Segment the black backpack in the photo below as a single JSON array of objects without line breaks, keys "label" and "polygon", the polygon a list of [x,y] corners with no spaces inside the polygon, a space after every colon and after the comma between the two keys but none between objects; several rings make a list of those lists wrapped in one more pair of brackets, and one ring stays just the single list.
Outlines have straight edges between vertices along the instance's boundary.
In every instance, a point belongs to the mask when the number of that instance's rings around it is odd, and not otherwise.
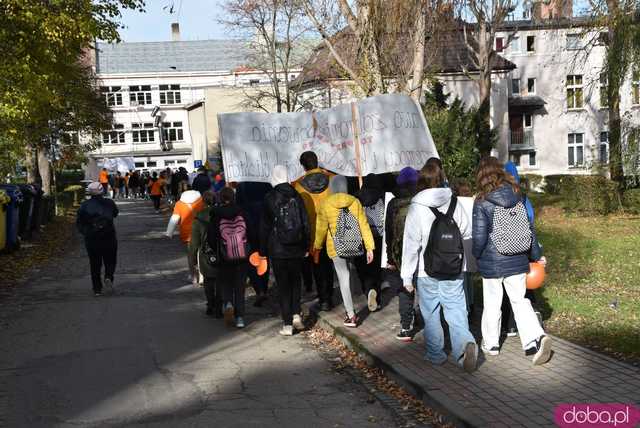
[{"label": "black backpack", "polygon": [[453,218],[453,214],[457,204],[457,198],[453,195],[447,213],[443,214],[435,208],[429,207],[435,216],[431,229],[428,242],[427,247],[424,253],[424,265],[426,273],[433,278],[441,280],[451,280],[456,279],[461,275],[464,256],[464,251],[462,237],[458,226]]},{"label": "black backpack", "polygon": [[281,200],[275,203],[276,213],[275,211],[274,228],[275,237],[281,245],[293,245],[301,243],[305,239],[303,222],[301,214],[301,207],[296,197]]}]

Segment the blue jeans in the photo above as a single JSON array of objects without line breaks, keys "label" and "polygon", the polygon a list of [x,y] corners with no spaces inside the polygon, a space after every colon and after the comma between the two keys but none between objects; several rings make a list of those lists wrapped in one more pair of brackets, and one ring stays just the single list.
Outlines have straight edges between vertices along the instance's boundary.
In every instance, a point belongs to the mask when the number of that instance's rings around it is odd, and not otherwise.
[{"label": "blue jeans", "polygon": [[469,330],[465,296],[462,277],[455,280],[438,280],[428,277],[419,277],[417,281],[420,309],[424,319],[424,337],[426,345],[426,359],[434,364],[442,364],[448,359],[444,349],[444,334],[440,317],[440,307],[444,309],[444,316],[449,328],[453,356],[456,363],[463,354],[466,344],[470,342],[475,343],[475,339]]}]

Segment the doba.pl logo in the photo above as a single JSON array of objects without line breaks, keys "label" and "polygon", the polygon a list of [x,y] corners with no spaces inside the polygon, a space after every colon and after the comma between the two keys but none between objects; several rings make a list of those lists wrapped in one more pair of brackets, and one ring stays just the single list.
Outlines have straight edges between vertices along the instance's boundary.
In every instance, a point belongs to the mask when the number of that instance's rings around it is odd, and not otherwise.
[{"label": "doba.pl logo", "polygon": [[628,404],[613,403],[609,404],[594,403],[586,404],[573,403],[571,404],[562,404],[556,407],[554,414],[555,423],[562,428],[608,428],[612,427],[621,428],[635,428],[639,426],[640,422],[640,409],[632,405]]}]

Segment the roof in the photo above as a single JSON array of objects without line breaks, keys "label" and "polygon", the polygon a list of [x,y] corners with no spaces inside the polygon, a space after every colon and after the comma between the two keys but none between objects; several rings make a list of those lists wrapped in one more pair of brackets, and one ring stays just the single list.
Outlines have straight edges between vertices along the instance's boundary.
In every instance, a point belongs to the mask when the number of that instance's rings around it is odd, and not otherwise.
[{"label": "roof", "polygon": [[[466,71],[473,72],[478,70],[474,64],[475,55],[469,52],[466,46],[462,29],[439,33],[436,39],[429,38],[425,44],[425,65],[428,70],[437,73],[460,73]],[[299,87],[334,79],[350,79],[334,59],[323,41],[314,50],[304,66],[301,74],[290,85]],[[412,50],[407,48],[410,42],[399,37],[387,44],[396,45],[383,67],[383,71],[386,75],[390,76],[397,72],[397,63],[409,65],[413,60]],[[354,42],[354,36],[350,29],[345,28],[334,36],[332,42],[336,50],[341,53],[343,58],[352,69],[356,69],[357,47]],[[515,65],[501,56],[497,55],[493,71],[506,71],[516,69]]]},{"label": "roof", "polygon": [[546,103],[541,97],[537,96],[519,96],[515,97],[509,97],[508,102],[509,107],[513,107],[528,108],[526,107],[536,108],[544,106]]},{"label": "roof", "polygon": [[202,41],[176,41],[125,43],[111,44],[98,42],[96,52],[96,73],[101,74],[118,74],[133,73],[183,71],[189,72],[204,71],[229,71],[245,65],[249,54],[249,48],[247,42],[236,40],[204,40]]},{"label": "roof", "polygon": [[597,26],[597,22],[592,17],[584,16],[579,17],[537,20],[510,20],[503,22],[498,29],[498,31],[511,31],[518,30],[522,31],[531,30],[566,29],[571,28],[582,28],[592,26]]}]

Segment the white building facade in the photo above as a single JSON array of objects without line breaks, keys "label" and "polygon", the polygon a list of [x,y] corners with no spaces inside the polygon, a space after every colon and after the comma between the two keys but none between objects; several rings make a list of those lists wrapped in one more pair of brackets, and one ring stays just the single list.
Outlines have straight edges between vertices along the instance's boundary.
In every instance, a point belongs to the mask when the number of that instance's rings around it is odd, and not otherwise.
[{"label": "white building facade", "polygon": [[[215,117],[217,112],[242,110],[243,95],[254,87],[270,85],[269,77],[264,73],[246,68],[248,48],[246,42],[222,40],[188,41],[175,40],[162,42],[128,43],[111,44],[97,43],[95,55],[95,69],[101,92],[113,113],[113,128],[102,133],[100,146],[88,155],[99,163],[105,159],[133,157],[136,169],[156,170],[183,167],[190,171],[216,156],[219,149],[218,132]],[[224,100],[210,94],[224,94]]]}]

